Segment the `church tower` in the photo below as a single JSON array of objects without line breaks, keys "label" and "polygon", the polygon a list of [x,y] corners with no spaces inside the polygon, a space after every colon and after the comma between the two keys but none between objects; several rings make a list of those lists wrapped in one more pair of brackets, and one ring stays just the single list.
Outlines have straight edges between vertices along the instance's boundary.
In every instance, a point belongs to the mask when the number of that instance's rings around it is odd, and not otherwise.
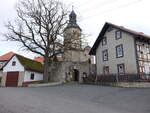
[{"label": "church tower", "polygon": [[64,57],[65,61],[80,62],[80,53],[82,50],[81,44],[82,46],[81,39],[81,34],[82,30],[81,29],[77,23],[77,16],[73,10],[72,11],[69,16],[69,22],[67,26],[64,31],[64,44],[66,48],[65,50]]}]

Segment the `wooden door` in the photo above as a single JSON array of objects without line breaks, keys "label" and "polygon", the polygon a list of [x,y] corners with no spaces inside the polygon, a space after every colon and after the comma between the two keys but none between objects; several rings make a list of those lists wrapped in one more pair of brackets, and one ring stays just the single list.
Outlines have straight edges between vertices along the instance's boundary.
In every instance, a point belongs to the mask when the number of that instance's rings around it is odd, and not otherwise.
[{"label": "wooden door", "polygon": [[7,73],[6,82],[6,87],[17,87],[18,85],[18,80],[19,72],[9,72]]}]

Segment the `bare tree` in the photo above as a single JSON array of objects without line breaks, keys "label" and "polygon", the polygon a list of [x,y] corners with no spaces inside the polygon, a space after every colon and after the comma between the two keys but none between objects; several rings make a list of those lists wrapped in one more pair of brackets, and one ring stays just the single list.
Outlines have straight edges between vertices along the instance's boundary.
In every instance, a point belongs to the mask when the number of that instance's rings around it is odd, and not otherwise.
[{"label": "bare tree", "polygon": [[5,34],[7,40],[14,41],[22,43],[24,48],[30,51],[38,54],[44,57],[44,80],[46,83],[49,79],[48,66],[49,68],[49,60],[56,57],[59,54],[63,53],[65,48],[63,44],[63,39],[60,37],[62,37],[64,28],[67,22],[67,12],[64,8],[63,4],[61,2],[54,0],[21,0],[17,5],[17,10],[16,8],[18,18],[13,23],[9,21],[7,25],[6,26],[9,32]]}]

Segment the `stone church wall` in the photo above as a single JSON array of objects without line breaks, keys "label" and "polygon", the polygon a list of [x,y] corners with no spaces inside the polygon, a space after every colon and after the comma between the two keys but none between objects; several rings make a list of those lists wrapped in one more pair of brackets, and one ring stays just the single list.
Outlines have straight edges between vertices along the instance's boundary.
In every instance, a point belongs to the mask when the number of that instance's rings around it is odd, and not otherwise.
[{"label": "stone church wall", "polygon": [[82,78],[83,76],[87,76],[91,74],[91,73],[95,73],[96,72],[95,70],[95,66],[92,64],[87,63],[89,62],[83,62],[79,63],[75,62],[56,62],[52,64],[49,68],[50,73],[50,77],[51,81],[59,81],[63,82],[70,81],[74,81],[74,78],[75,74],[74,70],[77,70],[79,73],[79,78],[78,82],[82,83],[80,82],[82,82]]}]

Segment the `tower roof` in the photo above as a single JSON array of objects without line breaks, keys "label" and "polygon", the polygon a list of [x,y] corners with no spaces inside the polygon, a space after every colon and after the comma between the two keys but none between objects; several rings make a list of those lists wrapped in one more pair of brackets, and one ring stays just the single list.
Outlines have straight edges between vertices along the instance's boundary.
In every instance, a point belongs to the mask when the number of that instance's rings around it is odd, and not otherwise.
[{"label": "tower roof", "polygon": [[77,17],[74,11],[73,9],[69,16],[69,23],[76,23],[76,17]]},{"label": "tower roof", "polygon": [[75,12],[74,11],[73,9],[69,15],[69,22],[66,28],[64,29],[73,28],[77,28],[81,30],[81,29],[77,23],[77,19],[76,21],[77,16]]}]

